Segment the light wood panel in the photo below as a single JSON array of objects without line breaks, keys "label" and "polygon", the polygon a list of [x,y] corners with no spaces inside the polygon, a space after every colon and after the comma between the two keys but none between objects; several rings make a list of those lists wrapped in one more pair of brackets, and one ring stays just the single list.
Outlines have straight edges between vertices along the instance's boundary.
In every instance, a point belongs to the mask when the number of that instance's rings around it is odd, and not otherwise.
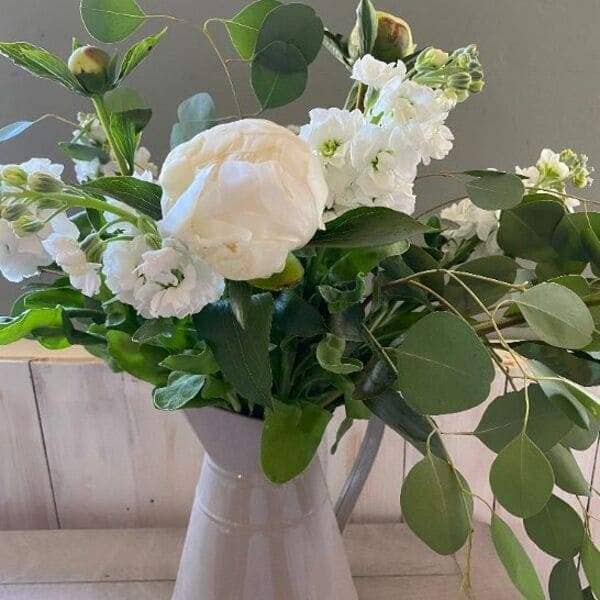
[{"label": "light wood panel", "polygon": [[0,529],[31,529],[54,528],[57,524],[52,492],[44,450],[44,445],[36,405],[36,401],[31,383],[28,361],[0,361]]}]

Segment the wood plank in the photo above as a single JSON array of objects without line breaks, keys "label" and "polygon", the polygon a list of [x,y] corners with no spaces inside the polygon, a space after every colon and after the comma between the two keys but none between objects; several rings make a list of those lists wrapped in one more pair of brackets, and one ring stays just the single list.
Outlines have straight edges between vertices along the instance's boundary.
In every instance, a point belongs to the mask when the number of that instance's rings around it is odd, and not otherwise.
[{"label": "wood plank", "polygon": [[[444,576],[419,577],[368,577],[355,579],[355,585],[357,589],[359,600],[457,600],[464,598],[460,590],[460,576]],[[489,600],[497,600],[489,595]]]},{"label": "wood plank", "polygon": [[37,529],[58,527],[44,449],[43,440],[27,361],[0,361],[0,381],[4,382],[0,390],[0,529]]},{"label": "wood plank", "polygon": [[59,584],[51,584],[0,586],[0,600],[170,600],[174,584],[170,582],[122,582],[118,583]]},{"label": "wood plank", "polygon": [[126,375],[114,375],[105,365],[98,363],[57,363],[33,362],[32,369],[42,422],[46,435],[48,455],[60,520],[63,528],[183,527],[187,522],[202,454],[199,443],[182,413],[162,413],[152,406],[150,387]]}]

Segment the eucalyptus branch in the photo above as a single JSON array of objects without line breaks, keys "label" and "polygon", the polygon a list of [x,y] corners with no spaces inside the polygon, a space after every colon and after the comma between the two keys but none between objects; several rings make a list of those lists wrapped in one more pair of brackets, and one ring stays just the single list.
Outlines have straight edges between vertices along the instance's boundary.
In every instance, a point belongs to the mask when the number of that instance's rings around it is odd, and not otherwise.
[{"label": "eucalyptus branch", "polygon": [[418,288],[430,294],[457,316],[470,325],[465,317],[459,312],[457,308],[453,306],[450,302],[441,295],[434,290],[418,281],[410,280],[406,283]]}]

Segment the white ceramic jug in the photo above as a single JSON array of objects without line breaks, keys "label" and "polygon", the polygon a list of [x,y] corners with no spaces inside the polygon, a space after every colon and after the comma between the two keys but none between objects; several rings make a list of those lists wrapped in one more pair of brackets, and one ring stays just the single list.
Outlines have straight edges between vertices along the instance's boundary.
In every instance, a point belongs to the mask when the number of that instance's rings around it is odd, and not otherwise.
[{"label": "white ceramic jug", "polygon": [[203,466],[198,484],[174,593],[173,600],[357,600],[341,536],[318,458],[311,465],[304,474],[285,485],[277,486],[269,482],[261,472],[259,463],[262,422],[213,408],[188,409],[186,413],[206,452]]}]

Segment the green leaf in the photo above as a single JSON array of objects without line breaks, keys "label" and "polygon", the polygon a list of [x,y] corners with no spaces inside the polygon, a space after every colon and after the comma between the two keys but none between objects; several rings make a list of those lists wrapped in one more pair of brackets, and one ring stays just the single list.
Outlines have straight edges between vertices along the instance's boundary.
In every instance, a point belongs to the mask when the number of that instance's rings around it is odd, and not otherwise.
[{"label": "green leaf", "polygon": [[574,495],[587,496],[590,494],[589,485],[570,450],[561,444],[558,444],[545,453],[552,467],[555,477],[556,485],[563,490]]},{"label": "green leaf", "polygon": [[[498,453],[522,432],[525,413],[525,392],[521,390],[515,392],[509,392],[497,398],[487,407],[475,432],[478,438],[490,449]],[[539,385],[530,385],[528,391],[530,406],[530,412],[527,427],[527,435],[541,450],[546,451],[554,447],[572,428],[572,422],[556,407],[551,403],[543,392]]]},{"label": "green leaf", "polygon": [[225,379],[231,383],[242,397],[263,406],[271,405],[272,376],[269,355],[269,349],[273,300],[271,294],[260,294],[252,297],[248,312],[248,327],[243,329],[236,318],[229,301],[223,300],[207,306],[198,314],[194,316],[194,323],[200,337],[206,339],[216,358]]},{"label": "green leaf", "polygon": [[[503,211],[500,218],[500,225],[498,233],[498,243],[507,255],[514,256],[536,261],[551,261],[559,257],[552,245],[552,241],[555,230],[565,214],[563,206],[558,202],[550,200],[537,200],[522,204],[515,209]],[[562,251],[560,256],[563,257]]]},{"label": "green leaf", "polygon": [[7,345],[15,342],[31,334],[37,330],[58,329],[61,333],[63,329],[63,311],[61,307],[53,308],[36,308],[27,310],[23,312],[17,317],[5,320],[0,323],[0,345]]},{"label": "green leaf", "polygon": [[305,403],[301,405],[290,405],[274,400],[272,409],[268,408],[265,412],[265,422],[262,436],[261,455],[261,460],[263,471],[269,480],[277,484],[284,484],[302,473],[310,464],[314,457],[332,415],[324,409],[313,404]]},{"label": "green leaf", "polygon": [[582,232],[590,228],[597,235],[600,230],[600,213],[594,212],[583,212],[579,213],[566,213],[558,225],[551,241],[556,252],[564,259],[576,260],[588,262],[589,258],[588,249],[584,246],[584,242],[582,238]]},{"label": "green leaf", "polygon": [[141,27],[148,17],[135,0],[81,0],[80,11],[83,22],[89,34],[96,39],[105,43],[113,43],[123,41]]},{"label": "green leaf", "polygon": [[436,552],[443,555],[453,554],[463,547],[471,531],[469,504],[456,473],[448,463],[432,454],[429,454],[412,468],[404,480],[401,493],[401,505],[403,518],[412,531],[425,543]]},{"label": "green leaf", "polygon": [[578,554],[583,543],[584,527],[577,513],[567,503],[553,495],[544,508],[538,513],[524,520],[524,525],[528,535],[533,542],[546,553],[560,559],[570,559]]},{"label": "green leaf", "polygon": [[256,43],[256,50],[258,54],[274,43],[282,43],[293,47],[299,51],[304,60],[306,65],[311,64],[317,56],[322,45],[324,33],[323,23],[310,6],[298,3],[291,3],[278,6],[267,13],[260,29]]},{"label": "green leaf", "polygon": [[388,245],[408,239],[412,236],[429,232],[431,228],[403,213],[382,207],[362,207],[347,212],[327,224],[327,231],[318,231],[309,245],[315,247],[348,248],[364,248]]},{"label": "green leaf", "polygon": [[578,295],[567,288],[555,283],[543,283],[529,289],[515,298],[515,302],[519,307],[529,326],[542,340],[551,345],[571,349],[583,348],[591,342],[593,332],[595,328],[592,317],[587,307]]},{"label": "green leaf", "polygon": [[156,388],[153,393],[153,398],[155,407],[161,410],[174,411],[182,408],[196,397],[200,392],[204,384],[205,380],[204,376],[177,372],[173,372],[169,377],[167,387]]},{"label": "green leaf", "polygon": [[168,355],[166,351],[155,346],[139,344],[133,341],[128,333],[111,329],[106,335],[109,353],[117,363],[121,369],[140,379],[158,386],[166,385],[169,374],[168,370],[159,365]]},{"label": "green leaf", "polygon": [[162,191],[160,186],[153,183],[140,180],[134,177],[105,177],[85,183],[81,187],[84,191],[107,196],[118,200],[156,220],[162,219],[161,203]]},{"label": "green leaf", "polygon": [[589,356],[582,353],[574,354],[560,348],[549,346],[539,342],[522,342],[512,346],[522,356],[535,360],[545,365],[555,373],[586,387],[600,386],[600,361],[593,359]]},{"label": "green leaf", "polygon": [[493,513],[491,525],[491,535],[497,553],[505,569],[514,585],[527,600],[546,600],[539,578],[529,557],[519,541],[510,528],[501,518]]},{"label": "green leaf", "polygon": [[590,263],[596,268],[600,267],[600,240],[596,232],[588,225],[582,229],[580,234],[582,246]]},{"label": "green leaf", "polygon": [[574,561],[570,560],[562,560],[557,563],[552,570],[549,582],[549,590],[550,600],[584,600],[579,577]]},{"label": "green leaf", "polygon": [[329,272],[329,277],[332,281],[341,282],[354,280],[360,274],[364,274],[371,271],[376,267],[385,259],[391,257],[396,257],[407,251],[409,247],[409,242],[405,240],[394,244],[380,247],[364,248],[348,251],[338,260],[334,263]]},{"label": "green leaf", "polygon": [[517,176],[513,174],[496,174],[482,173],[482,174],[466,184],[467,193],[472,202],[477,206],[485,210],[504,210],[513,208],[517,206],[522,202],[525,191],[523,181]]},{"label": "green leaf", "polygon": [[[402,257],[408,266],[416,273],[440,268],[439,262],[430,255],[427,251],[420,247],[413,244]],[[438,293],[443,295],[445,286],[443,273],[433,273],[420,277],[420,280],[426,285]]]},{"label": "green leaf", "polygon": [[345,311],[354,305],[361,302],[365,295],[365,280],[363,275],[359,275],[353,283],[343,285],[339,288],[327,285],[321,285],[317,287],[320,294],[327,302],[329,311],[333,314]]},{"label": "green leaf", "polygon": [[35,121],[19,121],[0,128],[0,143],[7,141],[18,136],[36,123]]},{"label": "green leaf", "polygon": [[371,397],[365,402],[370,411],[378,417],[390,428],[414,446],[421,454],[426,455],[428,438],[431,450],[438,457],[444,459],[448,458],[447,454],[440,436],[436,433],[432,435],[433,429],[431,420],[415,412],[406,402],[398,392],[391,390],[386,390],[377,395]]},{"label": "green leaf", "polygon": [[358,46],[358,56],[361,57],[371,53],[375,45],[378,32],[378,17],[377,12],[371,0],[361,0],[356,10],[357,16],[357,32],[359,45]]},{"label": "green leaf", "polygon": [[[460,277],[461,272],[469,273],[495,279],[513,284],[516,278],[518,265],[515,261],[505,256],[498,255],[475,259],[461,265],[455,270],[456,274],[471,290],[485,306],[489,306],[504,297],[511,289],[505,286],[491,282],[484,281],[469,277]],[[446,299],[461,312],[467,314],[477,314],[483,312],[480,306],[460,283],[451,278],[446,287],[445,292]]]},{"label": "green leaf", "polygon": [[190,140],[203,131],[210,128],[215,122],[216,116],[216,106],[211,96],[206,93],[199,93],[187,99],[180,104],[178,108],[178,121],[174,126],[171,135],[171,149]]},{"label": "green leaf", "polygon": [[199,375],[211,375],[220,371],[219,367],[210,349],[206,346],[203,350],[197,351],[191,351],[188,353],[168,356],[160,365],[173,371],[177,371]]},{"label": "green leaf", "polygon": [[530,440],[526,434],[520,434],[499,453],[491,467],[490,476],[490,482],[493,493],[504,508],[515,515],[524,518],[532,516],[540,512],[549,500],[554,486],[554,477],[551,465],[538,447]]},{"label": "green leaf", "polygon": [[279,329],[287,336],[291,336],[307,338],[326,333],[326,328],[322,317],[319,311],[293,291],[286,291],[279,295],[275,301],[274,308],[274,325]]},{"label": "green leaf", "polygon": [[487,399],[494,376],[494,369],[489,356],[480,339],[469,326],[456,316],[445,312],[435,312],[424,317],[409,329],[403,342],[397,350],[399,378],[399,387],[408,402],[414,409],[423,414],[446,414],[464,411],[480,404]]},{"label": "green leaf", "polygon": [[22,68],[34,76],[52,80],[62,85],[71,91],[85,95],[84,91],[77,79],[69,70],[65,62],[59,57],[51,53],[46,50],[24,42],[16,42],[14,43],[0,43],[0,54],[8,58],[16,65]]},{"label": "green leaf", "polygon": [[600,597],[600,551],[591,538],[586,534],[583,544],[581,555],[582,566],[595,597]]},{"label": "green leaf", "polygon": [[600,422],[591,418],[589,428],[583,428],[575,425],[562,441],[563,444],[575,450],[584,451],[590,448],[595,443],[598,438],[600,430]]},{"label": "green leaf", "polygon": [[232,43],[241,58],[245,60],[249,60],[253,57],[256,47],[258,35],[266,16],[275,8],[282,4],[276,0],[257,0],[244,8],[230,20],[224,21],[224,24],[229,34]]},{"label": "green leaf", "polygon": [[58,145],[61,150],[69,157],[76,160],[89,161],[96,159],[106,162],[109,158],[109,156],[101,147],[85,145],[86,144],[60,142]]},{"label": "green leaf", "polygon": [[316,354],[317,359],[321,367],[326,370],[338,374],[349,374],[355,372],[361,371],[364,365],[360,360],[343,356],[346,345],[345,340],[333,334],[327,334],[323,340],[317,345]]},{"label": "green leaf", "polygon": [[263,109],[280,107],[290,103],[300,97],[305,91],[308,77],[307,64],[301,52],[294,45],[281,41],[275,41],[260,50],[252,62],[251,73],[251,79],[252,87],[260,104]]},{"label": "green leaf", "polygon": [[159,33],[145,38],[131,47],[125,55],[118,76],[118,80],[121,81],[135,70],[148,56],[160,42],[168,30],[165,26]]},{"label": "green leaf", "polygon": [[25,294],[23,298],[23,304],[24,308],[34,309],[39,308],[49,308],[54,309],[60,305],[63,308],[83,309],[86,305],[87,298],[79,291],[69,287],[51,287],[46,289],[36,290]]}]

